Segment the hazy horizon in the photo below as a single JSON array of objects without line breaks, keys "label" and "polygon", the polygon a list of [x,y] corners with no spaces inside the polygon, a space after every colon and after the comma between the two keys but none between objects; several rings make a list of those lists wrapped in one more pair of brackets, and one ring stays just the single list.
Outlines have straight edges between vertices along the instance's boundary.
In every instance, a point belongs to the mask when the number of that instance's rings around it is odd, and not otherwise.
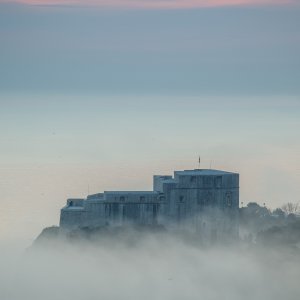
[{"label": "hazy horizon", "polygon": [[240,201],[246,205],[250,200],[274,209],[288,202],[299,202],[300,162],[300,142],[298,137],[300,125],[300,35],[300,7],[298,1],[214,0],[168,1],[129,0],[123,1],[72,1],[32,0],[12,1],[0,1],[0,196],[1,200],[0,221],[0,240],[25,240],[29,245],[43,228],[58,223],[60,210],[68,197],[81,197],[105,190],[151,190],[153,174],[171,174],[175,170],[197,168],[200,154],[203,168],[223,169],[240,173]]},{"label": "hazy horizon", "polygon": [[201,155],[201,167],[227,170],[240,173],[240,202],[247,203],[253,201],[271,208],[281,207],[285,202],[299,202],[299,142],[296,138],[299,126],[299,107],[297,98],[279,98],[255,97],[242,100],[235,97],[228,97],[225,103],[225,97],[182,97],[176,96],[114,97],[52,96],[43,97],[34,96],[25,98],[9,96],[3,100],[0,115],[2,146],[0,150],[1,202],[1,225],[0,236],[4,239],[26,239],[30,243],[44,227],[59,224],[59,209],[65,205],[66,199],[72,197],[86,197],[88,193],[96,193],[105,190],[152,190],[152,174],[172,174],[174,170],[193,169],[198,167],[198,155]]},{"label": "hazy horizon", "polygon": [[[175,170],[198,169],[198,156],[202,157],[200,167],[240,173],[239,201],[242,208],[250,201],[274,210],[286,203],[300,203],[300,33],[300,1],[295,0],[0,0],[0,300],[94,300],[99,299],[192,300],[200,298],[206,300],[300,299],[299,277],[300,221],[296,216],[278,212],[276,216],[269,214],[265,208],[254,205],[239,210],[227,191],[227,209],[239,217],[240,238],[233,242],[211,244],[200,231],[209,226],[200,218],[202,229],[191,235],[191,230],[168,231],[162,226],[130,228],[111,227],[91,228],[68,232],[56,227],[47,228],[36,242],[31,246],[44,228],[59,224],[60,210],[69,198],[84,198],[89,194],[112,190],[152,190],[152,175],[172,175]],[[212,218],[211,238],[217,237],[216,228],[223,226],[221,240],[227,240],[222,220]],[[239,229],[234,217],[234,233]],[[70,212],[78,211],[71,202]],[[152,218],[158,213],[155,204]]]}]

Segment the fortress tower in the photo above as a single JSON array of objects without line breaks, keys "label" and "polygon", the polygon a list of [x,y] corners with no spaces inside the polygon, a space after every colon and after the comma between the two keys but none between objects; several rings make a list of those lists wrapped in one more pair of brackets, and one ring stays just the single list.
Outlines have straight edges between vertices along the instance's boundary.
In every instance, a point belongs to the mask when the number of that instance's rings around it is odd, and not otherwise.
[{"label": "fortress tower", "polygon": [[60,226],[65,229],[71,229],[85,227],[139,225],[164,225],[167,229],[188,230],[213,239],[221,239],[229,236],[234,238],[238,236],[239,181],[239,174],[235,173],[208,169],[196,169],[194,170],[175,171],[174,176],[168,175],[153,175],[153,191],[109,191],[89,196],[85,199],[68,199],[67,204],[61,211]]}]

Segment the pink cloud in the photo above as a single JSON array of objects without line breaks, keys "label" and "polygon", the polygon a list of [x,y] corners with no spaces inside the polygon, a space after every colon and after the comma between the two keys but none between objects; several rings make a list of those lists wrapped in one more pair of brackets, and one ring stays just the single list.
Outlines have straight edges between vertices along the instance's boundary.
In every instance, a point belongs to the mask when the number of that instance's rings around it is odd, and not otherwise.
[{"label": "pink cloud", "polygon": [[24,4],[33,5],[76,5],[91,6],[114,7],[130,8],[161,9],[173,9],[196,8],[207,7],[230,6],[264,5],[284,5],[295,4],[299,3],[298,0],[16,0],[0,0],[0,2],[16,2]]}]

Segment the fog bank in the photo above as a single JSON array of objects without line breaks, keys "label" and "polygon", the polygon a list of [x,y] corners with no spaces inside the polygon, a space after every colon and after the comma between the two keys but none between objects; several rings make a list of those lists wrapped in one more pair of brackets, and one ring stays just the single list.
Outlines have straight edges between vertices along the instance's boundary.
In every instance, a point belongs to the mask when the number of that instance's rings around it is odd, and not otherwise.
[{"label": "fog bank", "polygon": [[11,249],[3,250],[0,257],[0,298],[5,300],[32,299],[54,300],[105,299],[227,299],[235,300],[246,299],[299,299],[300,291],[298,280],[300,273],[300,261],[299,250],[295,249],[248,247],[240,244],[223,247],[200,247],[197,242],[185,240],[170,235],[160,234],[147,234],[137,239],[133,239],[127,236],[118,240],[107,237],[97,241],[89,242],[85,240],[70,241],[60,240],[45,242],[26,251],[21,255],[11,252]]}]

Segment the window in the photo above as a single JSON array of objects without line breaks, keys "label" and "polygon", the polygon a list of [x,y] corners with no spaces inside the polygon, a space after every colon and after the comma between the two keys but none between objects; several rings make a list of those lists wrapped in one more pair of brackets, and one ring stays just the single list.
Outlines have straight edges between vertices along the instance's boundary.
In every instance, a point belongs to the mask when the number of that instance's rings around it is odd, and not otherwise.
[{"label": "window", "polygon": [[165,199],[165,197],[163,196],[159,196],[159,201],[164,201]]},{"label": "window", "polygon": [[184,202],[184,196],[180,196],[179,198],[179,202],[182,203]]},{"label": "window", "polygon": [[211,177],[209,176],[204,176],[203,180],[204,186],[211,186],[213,182]]},{"label": "window", "polygon": [[231,207],[232,205],[232,194],[229,190],[228,192],[226,192],[224,201],[226,206]]},{"label": "window", "polygon": [[221,188],[222,184],[222,176],[217,176],[215,179],[215,187],[220,188]]},{"label": "window", "polygon": [[196,180],[196,176],[191,176],[190,178],[190,182],[195,182]]},{"label": "window", "polygon": [[121,196],[120,199],[120,201],[124,202],[125,201],[125,197],[123,196]]},{"label": "window", "polygon": [[145,200],[145,196],[140,196],[140,202],[144,202]]}]

